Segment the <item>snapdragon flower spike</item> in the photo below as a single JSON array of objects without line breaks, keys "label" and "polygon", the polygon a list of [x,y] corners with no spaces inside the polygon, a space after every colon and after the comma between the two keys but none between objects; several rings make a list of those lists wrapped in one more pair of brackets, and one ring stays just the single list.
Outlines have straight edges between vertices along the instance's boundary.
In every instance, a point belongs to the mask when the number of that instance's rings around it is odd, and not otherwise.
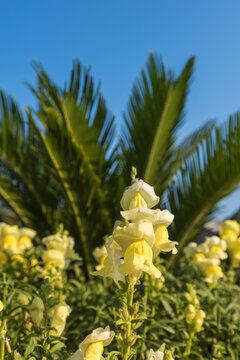
[{"label": "snapdragon flower spike", "polygon": [[108,325],[105,329],[103,328],[98,328],[92,331],[92,333],[85,338],[79,345],[79,349],[67,360],[100,360],[104,359],[102,356],[104,349],[104,347],[109,345],[115,335],[114,331],[110,331],[110,329]]},{"label": "snapdragon flower spike", "polygon": [[121,206],[122,206],[123,210],[127,210],[140,207],[145,208],[151,208],[158,204],[160,199],[159,198],[155,193],[154,188],[142,180],[139,180],[126,189],[124,193],[120,202]]}]

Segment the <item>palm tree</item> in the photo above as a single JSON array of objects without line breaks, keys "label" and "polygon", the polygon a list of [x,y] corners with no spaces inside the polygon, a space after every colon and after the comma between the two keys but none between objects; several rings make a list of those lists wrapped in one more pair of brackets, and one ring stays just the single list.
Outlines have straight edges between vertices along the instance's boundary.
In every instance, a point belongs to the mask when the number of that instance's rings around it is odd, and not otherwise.
[{"label": "palm tree", "polygon": [[[124,114],[119,141],[116,141],[115,129],[116,125],[113,117],[107,108],[99,87],[95,85],[89,70],[82,67],[78,60],[73,63],[69,84],[62,88],[53,82],[40,65],[34,64],[38,82],[36,88],[28,85],[38,100],[38,109],[29,108],[21,112],[13,99],[1,92],[0,97],[0,164],[1,168],[0,183],[0,196],[5,207],[12,209],[20,223],[37,229],[40,235],[53,232],[60,221],[76,239],[77,249],[84,259],[86,267],[90,270],[92,248],[101,243],[103,235],[111,232],[111,226],[119,211],[119,200],[123,188],[129,184],[131,165],[137,167],[139,176],[155,187],[157,193],[162,194],[162,203],[175,214],[175,220],[171,230],[173,239],[179,242],[179,255],[184,245],[196,235],[204,222],[214,211],[218,202],[238,186],[240,179],[240,122],[238,113],[230,117],[220,128],[213,122],[208,122],[184,140],[180,145],[176,144],[177,131],[183,122],[185,105],[194,65],[194,58],[190,58],[177,79],[172,72],[167,72],[160,57],[156,55],[150,54],[145,68],[134,85],[127,109]],[[169,264],[172,265],[174,260],[170,259]],[[4,221],[4,211],[1,216]]]}]

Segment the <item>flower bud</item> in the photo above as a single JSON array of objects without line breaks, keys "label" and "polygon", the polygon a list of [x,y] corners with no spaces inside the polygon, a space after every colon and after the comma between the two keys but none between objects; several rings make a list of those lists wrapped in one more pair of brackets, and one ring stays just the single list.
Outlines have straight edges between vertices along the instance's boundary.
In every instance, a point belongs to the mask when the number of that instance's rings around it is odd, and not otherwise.
[{"label": "flower bud", "polygon": [[54,330],[50,331],[50,335],[55,336],[60,336],[62,333],[65,327],[66,321],[66,319],[69,315],[71,311],[71,309],[68,305],[64,303],[59,303],[55,308],[55,309],[52,320],[51,326],[55,328],[57,330]]},{"label": "flower bud", "polygon": [[35,297],[33,300],[31,305],[30,306],[30,314],[33,321],[37,326],[40,326],[41,323],[43,318],[44,306],[42,299],[39,297]]}]

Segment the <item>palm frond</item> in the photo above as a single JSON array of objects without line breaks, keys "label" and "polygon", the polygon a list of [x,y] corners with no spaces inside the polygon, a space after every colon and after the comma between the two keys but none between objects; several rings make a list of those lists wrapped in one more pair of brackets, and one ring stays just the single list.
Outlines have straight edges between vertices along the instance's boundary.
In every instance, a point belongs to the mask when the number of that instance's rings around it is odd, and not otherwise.
[{"label": "palm frond", "polygon": [[122,138],[123,166],[125,174],[129,177],[131,165],[134,165],[138,170],[139,176],[149,183],[155,186],[157,191],[162,191],[161,186],[161,168],[171,155],[172,146],[175,140],[175,134],[178,127],[182,124],[184,107],[189,86],[189,82],[193,71],[194,58],[190,58],[179,77],[176,80],[171,72],[167,74],[161,59],[157,55],[150,54],[147,64],[146,69],[142,71],[141,76],[134,85],[127,111],[124,115],[124,126]]},{"label": "palm frond", "polygon": [[[48,168],[56,182],[61,183],[61,196],[65,200],[61,210],[64,214],[66,226],[76,238],[78,250],[82,251],[87,264],[91,264],[91,249],[96,246],[106,232],[110,231],[111,225],[112,212],[108,209],[107,202],[112,196],[109,192],[109,182],[113,180],[114,172],[107,176],[115,161],[115,157],[110,148],[114,130],[114,120],[107,110],[105,103],[99,91],[94,85],[93,80],[88,70],[82,69],[79,62],[75,62],[70,80],[70,85],[63,90],[55,85],[41,67],[36,67],[38,82],[37,89],[32,89],[39,101],[39,109],[34,113],[29,111],[29,118],[40,138],[46,154]],[[37,125],[39,119],[45,130],[41,131]],[[105,158],[108,151],[108,159]],[[83,82],[79,81],[82,76]]]},{"label": "palm frond", "polygon": [[[23,223],[34,223],[34,219],[39,223],[43,225],[50,226],[51,221],[46,206],[43,205],[43,199],[39,196],[41,189],[47,189],[43,184],[45,179],[42,175],[42,171],[40,171],[38,159],[38,154],[35,150],[35,139],[29,127],[27,126],[24,118],[17,105],[11,97],[6,95],[0,90],[0,166],[1,170],[0,183],[1,188],[0,193],[5,202],[8,202],[11,208],[16,211],[17,215]],[[20,201],[20,194],[30,201]],[[49,194],[45,197],[50,201],[51,195]],[[27,212],[28,222],[24,213]],[[37,180],[40,178],[41,182]]]},{"label": "palm frond", "polygon": [[169,264],[170,267],[177,259],[183,248],[199,231],[209,215],[213,214],[217,204],[220,200],[232,192],[240,182],[240,114],[237,113],[229,117],[228,121],[221,126],[212,130],[208,137],[198,147],[192,155],[187,159],[185,164],[177,174],[174,183],[170,185],[167,195],[169,207],[175,216],[172,232],[172,237],[179,242],[179,254],[171,257]]},{"label": "palm frond", "polygon": [[184,139],[179,145],[174,147],[170,157],[169,158],[162,167],[161,172],[162,176],[161,185],[163,189],[167,189],[177,173],[180,169],[186,163],[186,159],[190,158],[190,157],[194,152],[205,140],[210,135],[212,131],[216,126],[216,122],[212,120],[207,122]]}]

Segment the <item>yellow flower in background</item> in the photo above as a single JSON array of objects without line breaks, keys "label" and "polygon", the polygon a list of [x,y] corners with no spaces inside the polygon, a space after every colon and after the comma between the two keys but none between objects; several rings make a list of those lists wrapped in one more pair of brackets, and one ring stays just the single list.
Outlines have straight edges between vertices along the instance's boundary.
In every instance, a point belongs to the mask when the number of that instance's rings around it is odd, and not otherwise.
[{"label": "yellow flower in background", "polygon": [[155,241],[155,236],[153,227],[151,222],[144,222],[140,223],[128,223],[124,226],[118,226],[114,229],[113,234],[112,233],[114,239],[118,244],[121,248],[124,253],[127,250],[128,246],[132,244],[134,241],[139,240],[144,240],[148,243],[150,247],[152,247]]},{"label": "yellow flower in background", "polygon": [[202,274],[205,278],[204,279],[205,281],[213,286],[215,286],[219,278],[223,277],[223,273],[221,267],[219,266],[220,264],[220,260],[215,258],[206,258],[204,254],[195,254],[193,259],[194,263],[198,266]]},{"label": "yellow flower in background", "polygon": [[217,280],[222,277],[224,276],[224,275],[220,266],[218,265],[211,265],[207,267],[205,271],[205,281],[211,284],[216,284]]},{"label": "yellow flower in background", "polygon": [[16,254],[18,251],[18,241],[17,237],[13,234],[6,234],[1,240],[1,249],[5,251],[9,254]]},{"label": "yellow flower in background", "polygon": [[240,233],[240,227],[239,223],[235,220],[227,220],[220,224],[219,231],[220,236],[223,237],[221,236],[227,232],[225,231],[230,231],[238,236]]},{"label": "yellow flower in background", "polygon": [[153,256],[152,250],[148,243],[144,240],[137,240],[132,243],[127,249],[124,254],[124,264],[119,264],[119,272],[126,276],[127,275],[131,276],[129,277],[138,279],[141,275],[142,271],[148,273],[151,277],[156,278],[161,278],[161,272],[156,268],[152,262]]},{"label": "yellow flower in background", "polygon": [[30,315],[34,323],[39,327],[43,319],[44,305],[42,299],[39,297],[35,297],[32,302],[32,303],[29,308],[30,312]]},{"label": "yellow flower in background", "polygon": [[64,257],[68,257],[70,253],[74,246],[74,239],[71,237],[64,234],[60,236],[58,233],[56,234],[50,235],[42,239],[43,244],[45,244],[48,250],[56,250],[63,253],[66,256]]},{"label": "yellow flower in background", "polygon": [[7,264],[8,260],[8,257],[4,252],[0,251],[0,265],[4,265]]},{"label": "yellow flower in background", "polygon": [[104,330],[104,328],[98,328],[92,331],[92,333],[85,338],[79,345],[79,349],[67,360],[101,360],[103,359],[102,355],[104,350],[104,347],[109,345],[111,342],[115,334],[114,332],[109,330],[111,329],[107,326]]},{"label": "yellow flower in background", "polygon": [[65,303],[60,303],[54,308],[54,312],[53,314],[51,323],[51,327],[53,327],[57,330],[52,330],[50,331],[50,335],[55,336],[60,336],[65,328],[66,322],[67,317],[69,316],[71,312],[71,308]]},{"label": "yellow flower in background", "polygon": [[205,241],[199,245],[198,244],[197,250],[199,253],[203,253],[206,257],[213,258],[215,258],[223,260],[227,258],[228,256],[226,252],[227,246],[226,242],[218,237],[219,236],[212,236],[210,237],[206,237]]},{"label": "yellow flower in background", "polygon": [[146,183],[142,180],[139,180],[133,184],[125,190],[121,200],[120,203],[123,209],[123,210],[127,210],[132,209],[135,207],[151,208],[159,203],[159,197],[155,194],[154,189],[153,187]]},{"label": "yellow flower in background", "polygon": [[11,260],[13,266],[15,266],[19,263],[24,264],[26,261],[22,255],[13,255],[10,260]]},{"label": "yellow flower in background", "polygon": [[0,299],[0,312],[3,310],[4,306],[2,301]]},{"label": "yellow flower in background", "polygon": [[44,263],[47,268],[49,264],[50,264],[60,269],[64,269],[65,265],[65,259],[64,254],[60,251],[52,249],[44,251],[42,258]]},{"label": "yellow flower in background", "polygon": [[177,251],[176,245],[178,245],[178,243],[174,241],[169,240],[168,230],[167,229],[164,225],[161,225],[157,227],[155,231],[155,241],[153,247],[153,257],[156,258],[162,250],[162,252],[169,252],[171,251],[174,254],[176,254],[178,250]]},{"label": "yellow flower in background", "polygon": [[32,240],[36,235],[36,231],[32,229],[24,227],[22,228],[20,228],[18,232],[18,244],[19,252],[24,252],[28,249],[32,248],[33,244],[32,245]]}]

